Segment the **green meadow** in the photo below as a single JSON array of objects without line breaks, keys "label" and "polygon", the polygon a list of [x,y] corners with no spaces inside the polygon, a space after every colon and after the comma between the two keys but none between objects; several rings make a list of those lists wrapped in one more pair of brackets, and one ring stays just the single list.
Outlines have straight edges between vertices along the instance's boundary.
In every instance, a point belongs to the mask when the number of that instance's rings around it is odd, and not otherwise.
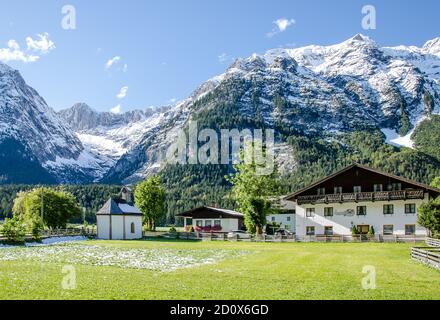
[{"label": "green meadow", "polygon": [[[311,299],[440,299],[440,272],[410,260],[410,244],[345,243],[341,244],[197,242],[171,241],[88,241],[69,244],[41,247],[13,248],[0,248],[0,299],[198,299],[271,299],[276,300]],[[365,266],[375,267],[375,289],[364,289],[361,282],[364,277],[372,277],[373,273],[362,273]],[[66,289],[66,276],[68,285]]]}]

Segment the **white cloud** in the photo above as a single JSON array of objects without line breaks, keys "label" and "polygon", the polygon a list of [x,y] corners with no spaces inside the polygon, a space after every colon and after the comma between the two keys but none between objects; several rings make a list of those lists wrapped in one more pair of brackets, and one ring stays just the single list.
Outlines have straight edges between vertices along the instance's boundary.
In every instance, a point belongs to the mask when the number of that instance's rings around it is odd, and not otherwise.
[{"label": "white cloud", "polygon": [[114,64],[118,63],[121,59],[121,57],[120,56],[116,56],[108,60],[105,67],[106,69],[110,69]]},{"label": "white cloud", "polygon": [[287,30],[287,28],[295,24],[297,22],[293,19],[291,19],[281,18],[274,21],[273,22],[276,26],[272,31],[267,34],[268,37],[272,37]]},{"label": "white cloud", "polygon": [[4,62],[15,61],[20,61],[26,63],[33,62],[37,61],[40,57],[32,54],[27,54],[26,52],[22,51],[17,41],[13,40],[9,40],[6,48],[0,48],[0,61]]},{"label": "white cloud", "polygon": [[128,71],[128,65],[126,64],[125,63],[122,69],[122,70],[124,73]]},{"label": "white cloud", "polygon": [[234,60],[233,59],[233,57],[225,53],[222,53],[222,54],[218,56],[218,60],[220,63],[224,63],[230,61]]},{"label": "white cloud", "polygon": [[22,62],[27,63],[35,62],[40,59],[40,55],[48,53],[55,48],[54,42],[49,39],[49,33],[42,34],[37,34],[38,39],[36,40],[30,37],[26,38],[27,50],[22,50],[19,44],[16,40],[12,39],[8,41],[6,48],[0,48],[0,61],[5,62],[14,61],[18,61]]},{"label": "white cloud", "polygon": [[116,114],[120,114],[122,113],[121,109],[121,105],[120,104],[116,106],[110,110],[111,113]]},{"label": "white cloud", "polygon": [[54,42],[49,39],[49,35],[46,31],[46,33],[37,35],[38,39],[36,40],[31,37],[27,37],[26,40],[27,48],[29,51],[33,51],[37,52],[41,54],[47,54],[47,53],[55,48]]},{"label": "white cloud", "polygon": [[9,40],[7,44],[8,45],[8,49],[9,48],[12,50],[20,50],[20,47],[16,40]]},{"label": "white cloud", "polygon": [[128,86],[125,86],[121,88],[119,93],[118,93],[116,97],[119,99],[122,99],[126,97],[128,90]]},{"label": "white cloud", "polygon": [[168,102],[173,104],[177,102],[179,100],[176,98],[171,98],[171,100],[170,98]]}]

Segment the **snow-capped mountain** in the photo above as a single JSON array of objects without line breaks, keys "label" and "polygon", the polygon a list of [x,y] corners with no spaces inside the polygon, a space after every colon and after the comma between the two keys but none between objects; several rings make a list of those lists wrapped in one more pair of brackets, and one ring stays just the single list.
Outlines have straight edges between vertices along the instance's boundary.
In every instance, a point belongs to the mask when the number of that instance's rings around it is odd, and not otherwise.
[{"label": "snow-capped mountain", "polygon": [[[91,176],[98,176],[101,169],[100,159],[89,153],[75,134],[57,114],[49,107],[41,96],[32,88],[27,85],[19,72],[0,62],[0,143],[2,143],[2,163],[9,163],[10,167],[2,166],[3,181],[33,181],[33,176],[41,176],[44,182],[80,182],[89,180]],[[21,172],[25,172],[30,169],[30,176],[23,176]],[[24,167],[14,167],[17,162],[21,162]],[[19,179],[13,178],[19,175]]]},{"label": "snow-capped mountain", "polygon": [[[189,97],[174,106],[117,114],[96,112],[85,104],[79,104],[56,114],[35,91],[26,85],[18,72],[0,64],[0,130],[2,138],[11,137],[22,144],[43,168],[59,181],[68,182],[94,181],[117,182],[133,182],[159,170],[163,164],[163,155],[167,148],[178,139],[179,130],[187,127],[190,120],[198,120],[199,126],[216,129],[273,128],[284,137],[294,134],[308,136],[337,135],[344,132],[373,128],[382,130],[390,142],[411,145],[410,135],[418,122],[433,113],[440,113],[440,38],[429,41],[421,48],[413,46],[381,47],[365,35],[357,35],[341,43],[330,46],[313,45],[301,48],[270,50],[264,54],[236,60],[224,73],[205,82]],[[291,168],[289,146],[281,144],[279,157]],[[285,141],[279,136],[280,144]]]},{"label": "snow-capped mountain", "polygon": [[170,107],[164,107],[156,109],[148,108],[144,110],[136,110],[120,114],[116,114],[108,112],[97,112],[85,103],[79,103],[70,108],[60,111],[59,114],[76,134],[78,138],[86,148],[90,150],[93,154],[98,155],[106,159],[106,164],[105,169],[111,168],[123,155],[137,146],[141,141],[144,135],[157,126],[162,120],[164,114]]},{"label": "snow-capped mountain", "polygon": [[242,128],[244,124],[253,127],[272,127],[288,134],[290,130],[307,135],[344,132],[372,127],[384,130],[389,135],[408,134],[418,121],[429,114],[440,112],[440,95],[439,72],[440,60],[438,39],[430,41],[422,48],[408,47],[381,48],[372,40],[361,34],[334,46],[310,46],[302,48],[271,50],[262,55],[255,54],[246,59],[238,59],[222,74],[206,82],[189,98],[168,112],[159,125],[145,134],[142,140],[133,150],[126,152],[106,176],[107,181],[130,181],[137,180],[159,167],[158,151],[176,139],[175,130],[182,127],[191,119],[218,129],[222,126]]}]

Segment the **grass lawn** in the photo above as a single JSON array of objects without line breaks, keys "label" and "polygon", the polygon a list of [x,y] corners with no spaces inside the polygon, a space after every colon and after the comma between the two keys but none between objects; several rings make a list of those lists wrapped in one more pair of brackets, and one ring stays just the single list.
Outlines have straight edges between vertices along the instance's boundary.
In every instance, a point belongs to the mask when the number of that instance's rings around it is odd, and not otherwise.
[{"label": "grass lawn", "polygon": [[[69,246],[42,248],[0,249],[0,299],[211,299],[408,299],[440,299],[440,272],[412,261],[409,257],[411,245],[401,244],[313,244],[283,243],[269,244],[247,243],[155,241],[91,241]],[[62,268],[67,262],[76,268],[77,288],[73,290],[63,290],[61,285],[63,277]],[[361,270],[367,265],[375,266],[377,273],[376,290],[362,290],[361,282],[364,275]]]}]

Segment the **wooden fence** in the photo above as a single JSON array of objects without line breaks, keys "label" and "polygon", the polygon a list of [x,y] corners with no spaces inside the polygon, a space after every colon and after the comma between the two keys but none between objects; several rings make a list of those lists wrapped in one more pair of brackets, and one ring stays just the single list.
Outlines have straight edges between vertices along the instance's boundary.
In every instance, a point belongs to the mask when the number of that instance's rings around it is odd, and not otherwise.
[{"label": "wooden fence", "polygon": [[426,244],[431,247],[440,247],[440,239],[437,239],[429,238],[426,240]]},{"label": "wooden fence", "polygon": [[414,247],[411,251],[411,258],[422,263],[430,266],[439,270],[440,270],[440,248],[438,247]]},{"label": "wooden fence", "polygon": [[323,235],[305,236],[300,237],[293,235],[288,236],[274,235],[264,235],[258,236],[247,234],[235,234],[231,236],[226,233],[200,233],[178,232],[174,233],[160,232],[144,232],[144,237],[149,238],[161,238],[187,240],[222,241],[269,242],[312,242],[325,243],[338,242],[342,243],[349,242],[384,242],[407,243],[415,243],[424,242],[427,238],[424,236],[418,236],[414,235],[410,236],[400,235],[386,236],[378,235],[374,236],[362,235],[339,235],[327,236]]},{"label": "wooden fence", "polygon": [[[41,232],[41,236],[43,239],[46,238],[56,237],[75,236],[88,236],[92,237],[96,236],[96,228],[92,228],[90,227],[88,228],[76,228],[58,229],[44,230]],[[6,239],[5,235],[4,234],[0,232],[0,241],[5,241]],[[25,238],[27,241],[32,239],[33,238],[31,234],[27,234],[26,233]]]},{"label": "wooden fence", "polygon": [[416,247],[412,248],[411,253],[411,258],[417,261],[430,266],[439,270],[440,270],[440,239],[427,238],[426,241],[427,247]]}]

